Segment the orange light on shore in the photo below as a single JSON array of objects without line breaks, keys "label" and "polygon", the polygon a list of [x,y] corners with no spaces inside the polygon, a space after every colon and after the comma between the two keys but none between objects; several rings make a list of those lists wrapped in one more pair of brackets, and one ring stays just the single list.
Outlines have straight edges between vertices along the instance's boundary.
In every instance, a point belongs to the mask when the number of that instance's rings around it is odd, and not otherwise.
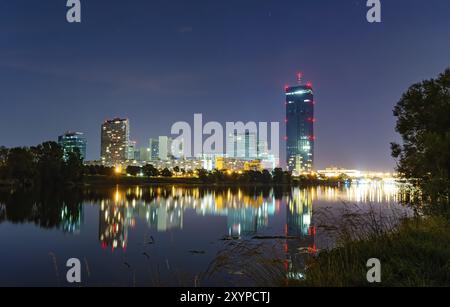
[{"label": "orange light on shore", "polygon": [[115,171],[116,174],[121,174],[122,172],[122,167],[120,166],[116,166],[114,171]]}]

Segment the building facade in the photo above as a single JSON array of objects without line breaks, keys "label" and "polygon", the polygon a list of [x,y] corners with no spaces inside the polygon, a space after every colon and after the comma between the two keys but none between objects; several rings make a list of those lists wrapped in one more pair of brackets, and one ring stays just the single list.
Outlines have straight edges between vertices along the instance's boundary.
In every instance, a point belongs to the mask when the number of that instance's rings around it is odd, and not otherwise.
[{"label": "building facade", "polygon": [[128,153],[127,160],[138,160],[138,157],[136,157],[136,151],[138,151],[137,146],[137,142],[135,141],[131,141],[130,139],[128,146]]},{"label": "building facade", "polygon": [[158,149],[159,158],[160,160],[165,161],[170,160],[172,156],[172,140],[170,137],[166,136],[160,136],[159,139],[158,143],[159,151]]},{"label": "building facade", "polygon": [[314,112],[314,94],[312,86],[310,84],[306,85],[301,85],[290,87],[286,87],[285,93],[286,97],[286,146],[287,154],[286,158],[288,170],[298,174],[312,171],[314,164],[314,147],[315,143],[314,126],[315,121]]},{"label": "building facade", "polygon": [[235,132],[227,136],[227,158],[233,158],[251,160],[258,158],[258,148],[257,133],[252,133],[248,131],[244,133],[239,133]]},{"label": "building facade", "polygon": [[159,158],[159,139],[151,139],[149,140],[150,156],[150,161],[157,161]]},{"label": "building facade", "polygon": [[77,150],[78,150],[80,154],[82,159],[85,160],[86,158],[86,152],[87,142],[85,138],[83,133],[77,132],[66,132],[66,133],[58,137],[58,142],[61,147],[62,147],[63,151],[63,156],[66,161],[68,158],[68,154]]},{"label": "building facade", "polygon": [[129,139],[130,133],[129,120],[125,119],[115,118],[117,119],[109,120],[105,121],[102,126],[101,137],[101,159],[103,164],[112,166],[117,165],[123,164],[129,157],[129,147],[130,143]]}]

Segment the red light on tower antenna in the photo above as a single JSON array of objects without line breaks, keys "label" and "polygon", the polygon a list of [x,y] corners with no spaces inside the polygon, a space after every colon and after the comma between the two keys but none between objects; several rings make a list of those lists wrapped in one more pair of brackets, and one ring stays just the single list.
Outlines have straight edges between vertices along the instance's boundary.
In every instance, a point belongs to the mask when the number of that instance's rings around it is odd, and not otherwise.
[{"label": "red light on tower antenna", "polygon": [[307,82],[306,86],[310,88],[312,88],[313,87],[312,82],[308,81],[310,82]]}]

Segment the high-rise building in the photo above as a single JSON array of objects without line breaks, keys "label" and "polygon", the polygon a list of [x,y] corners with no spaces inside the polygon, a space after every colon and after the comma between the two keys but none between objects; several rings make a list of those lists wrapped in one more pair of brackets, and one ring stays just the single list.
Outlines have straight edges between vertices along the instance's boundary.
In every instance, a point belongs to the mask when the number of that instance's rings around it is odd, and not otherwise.
[{"label": "high-rise building", "polygon": [[315,142],[314,127],[315,118],[314,115],[314,92],[311,84],[288,87],[285,90],[286,100],[286,132],[287,166],[288,170],[297,173],[308,172],[312,171],[314,163],[314,146]]},{"label": "high-rise building", "polygon": [[257,134],[246,131],[245,133],[239,133],[235,131],[234,133],[228,135],[227,140],[227,158],[234,158],[250,160],[256,159],[258,155],[257,142]]},{"label": "high-rise building", "polygon": [[158,144],[159,142],[159,159],[163,161],[170,160],[172,156],[172,148],[171,150],[172,144],[172,140],[170,137],[166,136],[160,136],[159,139]]},{"label": "high-rise building", "polygon": [[135,160],[142,162],[149,162],[150,160],[150,148],[145,147],[141,147],[141,148],[135,150]]},{"label": "high-rise building", "polygon": [[128,149],[128,153],[127,160],[138,160],[138,157],[136,157],[137,146],[137,142],[135,141],[129,141]]},{"label": "high-rise building", "polygon": [[115,118],[117,119],[109,120],[105,121],[102,126],[101,137],[101,159],[104,164],[112,166],[124,163],[129,157],[129,137],[130,133],[129,124],[129,120],[125,119]]},{"label": "high-rise building", "polygon": [[149,140],[150,156],[150,161],[155,161],[159,159],[159,139],[151,139]]},{"label": "high-rise building", "polygon": [[78,150],[83,160],[87,159],[86,158],[86,146],[87,142],[83,134],[84,133],[76,132],[66,132],[66,133],[58,137],[58,142],[61,147],[62,147],[63,151],[63,156],[65,160],[67,159],[70,152],[75,152],[73,151]]}]

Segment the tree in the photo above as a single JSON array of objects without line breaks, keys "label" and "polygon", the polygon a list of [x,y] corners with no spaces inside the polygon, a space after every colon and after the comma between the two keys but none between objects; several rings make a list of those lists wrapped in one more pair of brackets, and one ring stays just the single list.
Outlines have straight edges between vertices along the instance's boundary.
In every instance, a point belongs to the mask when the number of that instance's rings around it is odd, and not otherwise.
[{"label": "tree", "polygon": [[9,150],[5,147],[4,146],[0,146],[0,166],[2,166],[6,164],[7,159]]},{"label": "tree", "polygon": [[394,115],[397,119],[396,131],[402,136],[402,144],[391,143],[392,156],[398,160],[397,171],[405,178],[421,191],[422,196],[421,203],[426,202],[428,211],[450,211],[448,206],[449,194],[449,179],[450,125],[449,117],[450,111],[450,69],[448,69],[436,79],[424,81],[411,86],[398,103],[394,110]]},{"label": "tree", "polygon": [[267,184],[271,182],[272,178],[272,176],[270,172],[266,169],[265,168],[262,172],[261,179],[263,183]]},{"label": "tree", "polygon": [[6,163],[6,177],[16,182],[19,186],[24,187],[32,184],[34,180],[35,176],[37,172],[35,159],[30,149],[26,148],[11,148],[8,152]]},{"label": "tree", "polygon": [[146,177],[155,177],[159,176],[159,171],[152,165],[148,164],[143,167],[143,172]]},{"label": "tree", "polygon": [[50,185],[57,184],[61,183],[63,178],[62,174],[62,170],[64,162],[63,157],[63,151],[61,147],[58,143],[54,142],[45,142],[31,149],[35,156],[37,162],[37,166],[39,175],[39,183],[43,185]]},{"label": "tree", "polygon": [[0,146],[0,179],[2,179],[6,178],[7,174],[6,173],[6,169],[8,154],[9,150],[6,147]]},{"label": "tree", "polygon": [[126,171],[126,173],[132,176],[137,176],[141,171],[141,167],[137,166],[133,166],[129,165],[131,166],[127,166]]},{"label": "tree", "polygon": [[198,178],[204,183],[206,183],[208,180],[209,175],[207,170],[205,169],[198,169],[197,172]]},{"label": "tree", "polygon": [[276,183],[283,183],[284,172],[283,171],[281,168],[275,168],[272,173],[273,181]]},{"label": "tree", "polygon": [[161,176],[166,177],[168,178],[173,176],[173,173],[167,168],[166,168],[162,170],[161,175]]},{"label": "tree", "polygon": [[284,171],[280,168],[275,168],[272,173],[273,181],[274,183],[279,184],[287,184],[291,182],[292,176],[290,172]]},{"label": "tree", "polygon": [[75,150],[67,153],[67,158],[63,165],[63,174],[65,182],[78,183],[82,181],[83,177],[83,172],[84,168],[83,163],[83,159],[80,152],[78,148],[75,148]]}]

